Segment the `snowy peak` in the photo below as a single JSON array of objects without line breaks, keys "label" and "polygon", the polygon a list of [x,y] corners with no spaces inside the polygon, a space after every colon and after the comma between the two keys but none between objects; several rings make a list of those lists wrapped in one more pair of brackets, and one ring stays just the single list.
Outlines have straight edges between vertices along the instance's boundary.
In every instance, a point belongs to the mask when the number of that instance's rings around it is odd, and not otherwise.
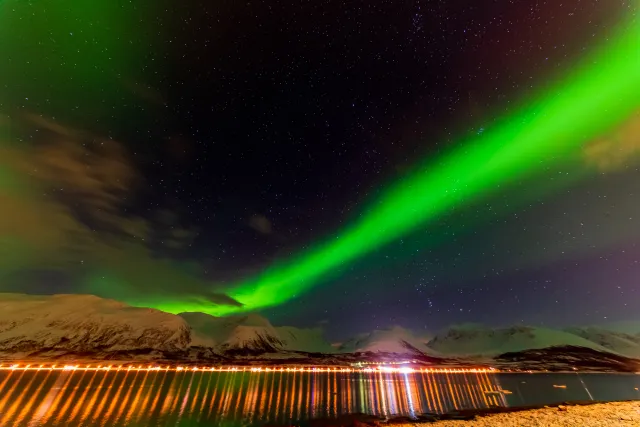
[{"label": "snowy peak", "polygon": [[262,316],[252,313],[244,315],[238,315],[230,316],[223,319],[229,324],[236,324],[249,327],[258,327],[271,328],[273,327],[269,321],[269,320]]},{"label": "snowy peak", "polygon": [[245,350],[270,353],[284,350],[314,353],[330,353],[335,350],[324,340],[322,328],[312,328],[308,329],[285,326],[275,327],[265,318],[256,314],[238,315],[226,317],[216,317],[201,313],[182,313],[178,315],[185,319],[192,328],[194,340],[194,345],[217,346],[224,351],[232,351]]},{"label": "snowy peak", "polygon": [[187,348],[191,342],[190,327],[185,321],[177,316],[154,309],[132,307],[120,302],[101,298],[91,295],[58,295],[48,296],[13,294],[0,294],[0,351],[26,351],[39,350],[44,348],[79,351],[119,351],[135,349],[152,349],[166,351],[173,351]]},{"label": "snowy peak", "polygon": [[273,327],[261,327],[241,325],[236,325],[230,332],[226,340],[222,343],[222,347],[226,350],[235,350],[246,349],[264,352],[275,352],[282,348],[282,343],[278,337]]},{"label": "snowy peak", "polygon": [[178,314],[192,327],[194,335],[194,345],[209,346],[216,346],[223,351],[231,351],[246,350],[250,352],[276,352],[284,346],[276,330],[266,318],[255,314],[221,317],[216,317],[201,313],[182,313]]},{"label": "snowy peak", "polygon": [[410,331],[398,326],[387,329],[382,329],[360,335],[353,338],[340,345],[339,351],[351,353],[358,352],[379,352],[404,354],[433,352],[426,345],[427,339],[416,336]]}]

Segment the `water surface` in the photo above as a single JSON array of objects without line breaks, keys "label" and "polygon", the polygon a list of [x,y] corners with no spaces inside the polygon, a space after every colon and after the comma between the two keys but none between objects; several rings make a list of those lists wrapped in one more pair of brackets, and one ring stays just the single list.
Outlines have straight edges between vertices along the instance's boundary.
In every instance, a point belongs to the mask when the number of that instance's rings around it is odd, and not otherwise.
[{"label": "water surface", "polygon": [[545,404],[571,400],[619,400],[640,398],[640,376],[615,374],[500,374],[388,373],[294,372],[110,371],[0,371],[0,426],[213,426],[253,426],[285,424],[303,424],[310,419],[334,417],[350,413],[364,413],[388,417],[398,415],[414,416],[426,412],[443,413],[463,409]]}]

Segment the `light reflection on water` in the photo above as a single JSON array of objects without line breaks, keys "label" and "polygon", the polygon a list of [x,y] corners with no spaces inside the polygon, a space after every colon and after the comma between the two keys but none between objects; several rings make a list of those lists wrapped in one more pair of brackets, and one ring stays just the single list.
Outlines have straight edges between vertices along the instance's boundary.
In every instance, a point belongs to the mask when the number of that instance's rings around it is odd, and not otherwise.
[{"label": "light reflection on water", "polygon": [[[639,377],[634,375],[600,375],[584,376],[551,374],[547,375],[473,373],[455,374],[422,372],[410,374],[393,373],[281,372],[124,371],[16,371],[0,371],[0,426],[91,426],[209,426],[214,425],[237,426],[304,424],[305,420],[337,416],[350,413],[364,413],[382,416],[405,415],[413,416],[428,412],[443,413],[461,409],[560,402],[564,400],[585,400],[593,395],[596,399],[605,400],[638,398]],[[502,389],[512,390],[512,394],[501,394]],[[566,384],[564,388],[553,387],[554,384]]]},{"label": "light reflection on water", "polygon": [[0,373],[0,425],[27,426],[81,425],[92,426],[209,425],[220,423],[227,425],[260,425],[337,416],[357,412],[383,416],[420,414],[426,412],[445,412],[465,408],[483,408],[507,404],[503,396],[489,393],[500,388],[493,374],[446,374],[424,373],[406,374],[384,373],[354,373],[264,372],[259,374],[247,372],[61,371],[8,371]]}]

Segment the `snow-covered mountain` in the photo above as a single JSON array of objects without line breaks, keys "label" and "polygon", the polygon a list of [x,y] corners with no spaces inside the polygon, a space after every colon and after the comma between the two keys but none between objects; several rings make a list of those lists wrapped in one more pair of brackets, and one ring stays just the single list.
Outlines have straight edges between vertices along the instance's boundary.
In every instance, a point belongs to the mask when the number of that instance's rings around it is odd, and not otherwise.
[{"label": "snow-covered mountain", "polygon": [[560,330],[522,326],[495,329],[474,325],[454,326],[431,339],[398,326],[361,334],[336,346],[328,343],[321,328],[306,329],[287,326],[274,326],[264,317],[254,314],[216,317],[201,313],[185,313],[174,315],[153,309],[133,307],[120,302],[89,295],[64,295],[42,296],[18,294],[0,294],[0,358],[15,360],[70,358],[111,359],[126,361],[149,360],[226,363],[232,361],[246,363],[285,363],[342,364],[363,361],[392,361],[403,355],[427,364],[452,365],[468,363],[484,363],[509,367],[536,366],[542,369],[566,369],[572,366],[581,366],[591,369],[629,370],[640,369],[636,358],[640,358],[640,335],[630,321],[624,324],[623,331],[601,326],[577,327]]},{"label": "snow-covered mountain", "polygon": [[265,318],[256,314],[216,317],[201,313],[185,313],[174,315],[153,309],[132,307],[120,302],[89,295],[57,295],[49,296],[14,294],[0,294],[0,354],[31,355],[44,352],[59,354],[80,353],[85,354],[100,353],[101,357],[120,352],[142,352],[183,353],[197,347],[199,355],[205,347],[209,355],[231,356],[235,354],[253,355],[291,351],[331,353],[333,349],[323,338],[321,328],[305,329],[284,326],[276,328]]},{"label": "snow-covered mountain", "polygon": [[314,353],[331,353],[336,350],[323,338],[323,330],[319,328],[311,328],[307,329],[288,326],[275,327],[265,318],[256,314],[240,315],[224,317],[216,317],[202,313],[182,313],[178,314],[192,327],[192,345],[208,347],[215,347],[222,351],[244,350],[262,352],[294,351]]},{"label": "snow-covered mountain", "polygon": [[595,343],[605,348],[610,351],[632,357],[640,357],[640,335],[636,334],[632,334],[604,329],[600,327],[585,327],[583,328],[576,327],[566,329],[566,331]]},{"label": "snow-covered mountain", "polygon": [[575,370],[595,372],[613,372],[636,373],[640,368],[640,362],[636,359],[610,352],[595,350],[591,348],[576,346],[554,346],[540,349],[531,349],[517,352],[503,353],[492,359],[492,366],[500,369],[566,372]]},{"label": "snow-covered mountain", "polygon": [[215,347],[222,351],[243,350],[265,352],[276,352],[283,349],[284,345],[276,330],[266,318],[255,314],[220,317],[211,316],[203,313],[182,313],[178,315],[189,324],[194,332],[192,345],[208,347]]},{"label": "snow-covered mountain", "polygon": [[640,321],[622,321],[620,322],[611,322],[603,324],[590,326],[593,327],[605,330],[627,334],[632,335],[640,335]]},{"label": "snow-covered mountain", "polygon": [[414,335],[411,331],[401,327],[396,326],[388,329],[382,329],[359,335],[343,343],[338,347],[338,351],[346,353],[365,352],[377,352],[407,354],[418,352],[427,353],[435,353],[425,345],[429,339]]},{"label": "snow-covered mountain", "polygon": [[461,325],[452,327],[432,339],[427,345],[430,349],[446,355],[471,356],[492,356],[510,352],[517,352],[532,349],[538,349],[556,346],[574,346],[585,347],[600,351],[608,351],[601,345],[570,332],[559,330],[522,326],[494,329],[476,325]]},{"label": "snow-covered mountain", "polygon": [[321,327],[309,328],[299,328],[288,326],[275,327],[278,336],[283,344],[283,348],[290,351],[301,351],[315,353],[322,353],[327,354],[335,352],[335,348],[324,339],[324,332]]},{"label": "snow-covered mountain", "polygon": [[147,349],[151,350],[170,351],[184,350],[191,344],[190,326],[182,318],[154,309],[132,307],[117,301],[104,299],[89,295],[64,295],[42,296],[18,294],[0,294],[0,352],[30,352],[44,349],[81,352],[99,351],[103,352]]}]

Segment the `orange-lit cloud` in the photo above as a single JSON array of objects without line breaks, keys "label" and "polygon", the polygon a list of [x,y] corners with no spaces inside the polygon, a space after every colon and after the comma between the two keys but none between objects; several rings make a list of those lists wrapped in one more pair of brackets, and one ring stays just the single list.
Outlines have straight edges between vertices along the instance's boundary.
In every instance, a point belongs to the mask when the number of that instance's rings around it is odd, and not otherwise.
[{"label": "orange-lit cloud", "polygon": [[[213,303],[237,305],[237,301],[217,292],[199,276],[197,266],[188,269],[170,259],[160,257],[149,248],[150,240],[155,242],[154,248],[164,247],[176,252],[189,248],[198,234],[198,230],[182,227],[176,212],[165,210],[147,218],[132,215],[126,211],[143,181],[123,143],[87,133],[39,116],[28,115],[15,126],[36,137],[26,140],[15,136],[9,140],[0,140],[0,222],[0,279],[26,269],[49,269],[63,271],[108,271],[111,276],[117,277],[120,288],[110,290],[109,286],[89,284],[73,291],[99,293],[109,297],[135,300],[137,295],[148,294],[163,296],[181,295],[205,298]],[[0,283],[0,291],[7,290]]]},{"label": "orange-lit cloud", "polygon": [[640,160],[640,112],[638,112],[623,124],[618,130],[595,141],[585,147],[584,153],[586,160],[589,164],[593,165],[603,172],[609,172],[621,169],[636,161]]},{"label": "orange-lit cloud", "polygon": [[268,218],[263,215],[259,214],[254,214],[249,220],[249,226],[255,230],[262,234],[271,234],[273,230],[272,231],[272,226],[271,222]]}]

